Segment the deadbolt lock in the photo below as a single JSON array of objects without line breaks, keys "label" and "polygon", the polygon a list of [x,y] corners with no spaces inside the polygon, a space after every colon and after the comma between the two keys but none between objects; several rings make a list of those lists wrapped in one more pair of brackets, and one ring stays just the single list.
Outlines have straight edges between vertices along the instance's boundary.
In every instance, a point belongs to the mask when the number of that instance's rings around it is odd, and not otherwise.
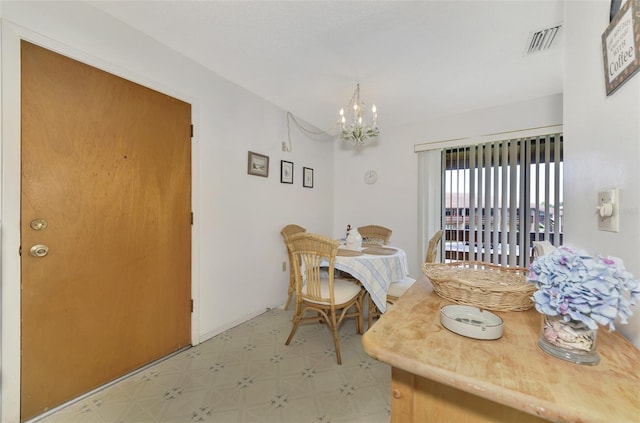
[{"label": "deadbolt lock", "polygon": [[46,245],[38,244],[39,245],[35,245],[30,248],[30,253],[33,257],[40,258],[46,256],[48,253],[48,248]]},{"label": "deadbolt lock", "polygon": [[48,224],[46,220],[39,218],[35,219],[30,222],[30,226],[33,230],[40,231],[41,231],[47,228]]}]

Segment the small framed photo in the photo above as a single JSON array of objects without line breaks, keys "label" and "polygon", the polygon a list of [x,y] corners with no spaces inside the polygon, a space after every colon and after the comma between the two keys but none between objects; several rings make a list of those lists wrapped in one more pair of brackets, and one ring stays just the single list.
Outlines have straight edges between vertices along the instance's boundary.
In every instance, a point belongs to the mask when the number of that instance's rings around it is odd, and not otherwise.
[{"label": "small framed photo", "polygon": [[293,184],[293,174],[294,166],[293,162],[292,162],[281,160],[281,183]]},{"label": "small framed photo", "polygon": [[268,177],[269,171],[269,158],[268,156],[249,151],[248,154],[248,174],[265,177]]},{"label": "small framed photo", "polygon": [[312,188],[313,188],[313,172],[314,172],[312,168],[303,167],[303,187]]}]

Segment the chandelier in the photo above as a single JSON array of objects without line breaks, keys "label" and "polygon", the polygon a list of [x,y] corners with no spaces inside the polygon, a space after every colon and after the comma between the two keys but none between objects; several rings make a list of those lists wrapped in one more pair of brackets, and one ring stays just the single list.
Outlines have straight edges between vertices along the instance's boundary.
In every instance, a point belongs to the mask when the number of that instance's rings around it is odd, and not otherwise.
[{"label": "chandelier", "polygon": [[352,110],[352,115],[348,118],[345,114],[345,109],[341,108],[339,113],[340,117],[340,139],[344,141],[348,141],[354,144],[364,144],[370,138],[378,136],[380,132],[377,122],[377,110],[374,103],[371,108],[372,114],[372,119],[370,124],[364,123],[362,115],[362,109],[364,104],[360,99],[360,88],[358,83],[356,89],[352,97],[347,106],[347,110]]}]

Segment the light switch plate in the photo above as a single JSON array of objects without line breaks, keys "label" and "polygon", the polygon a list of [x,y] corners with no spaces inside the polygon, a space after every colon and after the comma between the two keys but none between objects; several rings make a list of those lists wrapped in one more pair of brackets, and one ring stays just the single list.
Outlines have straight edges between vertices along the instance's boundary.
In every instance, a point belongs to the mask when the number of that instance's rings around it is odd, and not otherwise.
[{"label": "light switch plate", "polygon": [[598,208],[599,208],[608,203],[613,205],[612,210],[612,216],[608,217],[603,217],[597,212],[598,225],[598,229],[604,231],[619,232],[619,209],[618,188],[609,190],[598,192]]}]

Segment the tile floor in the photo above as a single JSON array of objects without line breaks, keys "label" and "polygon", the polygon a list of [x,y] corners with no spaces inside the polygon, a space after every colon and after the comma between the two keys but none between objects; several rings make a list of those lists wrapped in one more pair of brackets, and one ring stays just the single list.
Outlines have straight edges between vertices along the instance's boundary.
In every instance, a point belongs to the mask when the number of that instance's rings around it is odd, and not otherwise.
[{"label": "tile floor", "polygon": [[389,422],[391,367],[368,356],[364,351],[352,318],[340,327],[340,342],[343,364],[337,366],[332,338],[327,326],[314,323],[301,325],[289,347],[284,344],[291,328],[292,310],[272,309],[195,347],[186,350],[79,401],[39,419],[38,423],[55,423],[218,422]]}]

